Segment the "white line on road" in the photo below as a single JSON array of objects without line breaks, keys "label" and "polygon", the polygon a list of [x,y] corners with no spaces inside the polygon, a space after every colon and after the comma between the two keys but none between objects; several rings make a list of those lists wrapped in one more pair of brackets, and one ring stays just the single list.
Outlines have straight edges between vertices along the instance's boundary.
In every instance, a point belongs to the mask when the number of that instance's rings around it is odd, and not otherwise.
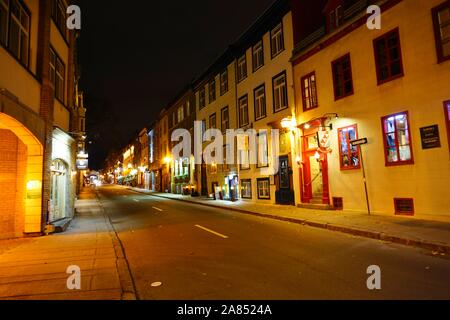
[{"label": "white line on road", "polygon": [[140,201],[136,199],[132,199],[136,202],[138,202]]},{"label": "white line on road", "polygon": [[155,207],[151,207],[154,209],[161,212],[164,211],[162,209]]},{"label": "white line on road", "polygon": [[224,235],[209,229],[200,225],[196,225],[194,226],[203,230],[218,236],[225,239],[229,239],[227,238],[229,237]]}]

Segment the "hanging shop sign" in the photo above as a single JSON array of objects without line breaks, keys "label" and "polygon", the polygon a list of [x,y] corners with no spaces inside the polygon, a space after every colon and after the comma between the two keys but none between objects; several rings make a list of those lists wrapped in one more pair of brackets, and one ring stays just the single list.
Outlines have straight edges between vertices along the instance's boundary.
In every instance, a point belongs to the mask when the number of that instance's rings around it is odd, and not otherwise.
[{"label": "hanging shop sign", "polygon": [[88,168],[88,159],[77,159],[76,164],[78,170],[87,170]]},{"label": "hanging shop sign", "polygon": [[422,149],[426,149],[439,148],[441,147],[438,125],[431,125],[433,126],[429,126],[420,128],[420,132],[422,145]]}]

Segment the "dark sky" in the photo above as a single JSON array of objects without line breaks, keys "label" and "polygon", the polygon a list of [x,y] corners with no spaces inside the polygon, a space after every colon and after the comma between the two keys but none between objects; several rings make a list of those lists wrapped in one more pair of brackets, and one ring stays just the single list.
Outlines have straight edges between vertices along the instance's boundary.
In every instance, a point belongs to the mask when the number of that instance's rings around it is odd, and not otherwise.
[{"label": "dark sky", "polygon": [[85,93],[85,104],[88,110],[87,121],[89,141],[90,165],[94,170],[100,168],[109,150],[123,146],[141,129],[151,123],[161,108],[167,104],[178,92],[211,63],[271,4],[274,0],[214,0],[164,1],[143,0],[135,1],[80,0],[82,15],[82,27],[79,48],[79,60],[82,70],[82,89]]}]

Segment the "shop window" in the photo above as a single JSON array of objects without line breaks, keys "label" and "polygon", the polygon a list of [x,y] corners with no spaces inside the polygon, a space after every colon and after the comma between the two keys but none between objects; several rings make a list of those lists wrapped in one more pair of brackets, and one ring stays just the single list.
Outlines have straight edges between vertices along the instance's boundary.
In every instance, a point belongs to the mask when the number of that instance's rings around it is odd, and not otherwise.
[{"label": "shop window", "polygon": [[339,149],[340,162],[340,166],[341,170],[352,169],[360,169],[360,161],[359,148],[356,146],[351,146],[350,141],[358,139],[357,128],[356,124],[348,127],[338,129]]},{"label": "shop window", "polygon": [[244,179],[246,180],[241,180],[241,198],[246,199],[251,199],[252,197],[252,183],[250,179]]},{"label": "shop window", "polygon": [[334,89],[335,100],[337,100],[349,96],[353,94],[353,86],[351,65],[350,54],[346,54],[346,55],[332,62],[332,69]]},{"label": "shop window", "polygon": [[316,79],[315,72],[313,72],[301,78],[302,97],[303,101],[303,110],[306,111],[313,109],[318,107],[317,90],[316,85]]},{"label": "shop window", "polygon": [[432,14],[435,34],[436,47],[438,59],[438,62],[442,62],[450,59],[450,1],[446,1],[440,5],[432,10]]},{"label": "shop window", "polygon": [[257,178],[257,183],[258,199],[261,199],[270,200],[270,179],[268,178],[259,178],[258,180]]},{"label": "shop window", "polygon": [[398,215],[414,215],[414,203],[413,199],[409,198],[395,198],[394,200],[395,214]]},{"label": "shop window", "polygon": [[406,112],[396,114],[387,116],[382,118],[383,133],[386,165],[414,164],[411,144],[411,138],[409,124],[408,113]]},{"label": "shop window", "polygon": [[401,49],[399,33],[399,29],[397,28],[374,40],[374,44],[375,58],[377,74],[378,84],[381,84],[403,76],[403,70]]}]

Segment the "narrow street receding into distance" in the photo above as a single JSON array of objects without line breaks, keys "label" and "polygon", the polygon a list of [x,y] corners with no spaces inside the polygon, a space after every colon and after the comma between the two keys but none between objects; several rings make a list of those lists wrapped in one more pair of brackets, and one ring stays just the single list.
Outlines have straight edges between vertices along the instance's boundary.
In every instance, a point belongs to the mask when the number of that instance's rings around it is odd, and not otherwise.
[{"label": "narrow street receding into distance", "polygon": [[[434,256],[428,251],[309,227],[291,223],[256,217],[235,212],[191,204],[138,193],[123,187],[107,186],[98,189],[98,194],[106,213],[110,218],[122,243],[140,299],[393,299],[450,299],[450,261],[448,257]],[[382,276],[382,290],[371,291],[367,289],[367,268],[371,265],[380,265]],[[160,286],[151,286],[157,282],[162,282]]]}]

